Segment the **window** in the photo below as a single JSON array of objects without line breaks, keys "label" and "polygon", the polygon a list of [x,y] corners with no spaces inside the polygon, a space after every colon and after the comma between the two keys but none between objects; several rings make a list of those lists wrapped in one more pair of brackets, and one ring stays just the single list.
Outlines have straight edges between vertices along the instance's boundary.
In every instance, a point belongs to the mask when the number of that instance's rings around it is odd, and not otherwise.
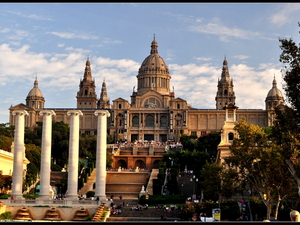
[{"label": "window", "polygon": [[155,98],[150,98],[146,100],[144,104],[144,107],[147,108],[159,108],[160,106],[160,102]]},{"label": "window", "polygon": [[154,127],[154,119],[153,115],[147,115],[146,118],[146,127]]},{"label": "window", "polygon": [[132,127],[139,127],[139,121],[138,116],[133,116],[132,121]]},{"label": "window", "polygon": [[167,126],[167,120],[166,116],[162,116],[160,119],[160,127],[162,127],[166,128]]}]

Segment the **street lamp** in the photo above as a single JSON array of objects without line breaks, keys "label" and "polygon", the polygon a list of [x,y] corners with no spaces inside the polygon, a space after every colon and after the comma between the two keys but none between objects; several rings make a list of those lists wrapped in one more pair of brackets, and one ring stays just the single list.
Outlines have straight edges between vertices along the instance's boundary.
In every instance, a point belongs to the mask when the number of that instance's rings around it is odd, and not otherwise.
[{"label": "street lamp", "polygon": [[198,177],[197,179],[195,175],[194,174],[192,178],[190,178],[191,183],[192,181],[193,183],[193,191],[192,200],[194,201],[196,199],[195,188],[196,183],[198,183]]}]

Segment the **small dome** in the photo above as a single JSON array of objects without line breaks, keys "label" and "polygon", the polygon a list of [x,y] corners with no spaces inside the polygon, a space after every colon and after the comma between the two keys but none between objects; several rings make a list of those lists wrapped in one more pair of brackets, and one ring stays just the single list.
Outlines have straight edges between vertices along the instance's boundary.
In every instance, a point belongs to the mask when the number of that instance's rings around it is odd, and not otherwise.
[{"label": "small dome", "polygon": [[273,86],[268,93],[267,97],[278,97],[283,98],[282,92],[277,88],[277,83],[275,79],[275,77],[273,81]]},{"label": "small dome", "polygon": [[27,98],[31,98],[33,97],[38,98],[36,97],[40,98],[44,98],[42,91],[38,88],[38,83],[37,78],[34,82],[34,86],[29,92],[27,96]]},{"label": "small dome", "polygon": [[154,37],[154,39],[151,44],[151,48],[150,55],[147,57],[145,59],[141,65],[141,66],[139,70],[139,74],[147,74],[151,73],[158,74],[169,74],[169,70],[163,58],[158,55],[158,44]]}]

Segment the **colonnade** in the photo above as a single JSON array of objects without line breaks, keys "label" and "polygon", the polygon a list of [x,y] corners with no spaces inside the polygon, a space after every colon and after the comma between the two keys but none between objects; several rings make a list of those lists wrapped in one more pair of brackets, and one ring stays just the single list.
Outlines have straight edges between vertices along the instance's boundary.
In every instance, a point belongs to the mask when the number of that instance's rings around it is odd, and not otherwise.
[{"label": "colonnade", "polygon": [[[23,199],[22,194],[22,189],[24,176],[23,169],[23,161],[25,158],[24,131],[25,127],[25,116],[28,115],[27,110],[16,110],[12,113],[15,118],[14,156],[13,166],[12,187],[12,191],[11,195],[16,199]],[[79,152],[79,117],[84,115],[80,110],[71,110],[66,113],[70,118],[69,156],[68,157],[68,188],[66,198],[68,200],[78,200],[78,174]],[[106,118],[110,116],[110,113],[106,110],[95,110],[94,115],[98,117],[97,130],[96,164],[96,181],[95,196],[100,198],[98,199],[102,201],[106,200],[106,195],[105,191],[106,183],[106,166],[107,122]],[[43,110],[39,112],[43,119],[41,160],[40,179],[40,193],[38,199],[43,199],[47,200],[51,198],[49,190],[50,188],[51,162],[51,150],[52,128],[52,117],[56,115],[53,110]]]}]

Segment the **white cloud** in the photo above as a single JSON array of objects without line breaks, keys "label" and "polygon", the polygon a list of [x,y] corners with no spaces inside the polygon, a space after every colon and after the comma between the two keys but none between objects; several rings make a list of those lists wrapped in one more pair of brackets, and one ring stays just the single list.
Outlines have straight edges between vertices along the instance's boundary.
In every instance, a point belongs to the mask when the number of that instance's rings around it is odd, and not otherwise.
[{"label": "white cloud", "polygon": [[56,32],[52,31],[54,32],[47,32],[47,34],[52,34],[61,38],[70,39],[77,39],[90,40],[94,40],[98,39],[98,37],[94,35],[78,34],[66,32]]},{"label": "white cloud", "polygon": [[270,21],[275,24],[279,26],[279,27],[282,26],[287,23],[291,22],[293,18],[293,14],[299,11],[300,9],[300,4],[298,3],[290,3],[283,5],[279,5],[280,9],[279,7],[280,10],[275,12],[271,17],[270,15]]},{"label": "white cloud", "polygon": [[250,56],[242,55],[235,55],[237,56],[233,56],[233,58],[242,59],[250,58],[248,57]]},{"label": "white cloud", "polygon": [[207,34],[211,34],[219,36],[221,41],[227,42],[230,37],[242,39],[250,39],[260,36],[259,32],[254,32],[237,28],[230,28],[219,24],[213,23],[207,23],[209,24],[195,25],[191,26],[190,25],[189,30],[193,32],[197,32]]},{"label": "white cloud", "polygon": [[42,20],[53,21],[53,19],[45,17],[40,15],[34,14],[26,14],[18,12],[12,11],[5,11],[11,14],[17,15],[21,17],[26,18],[38,20]]}]

